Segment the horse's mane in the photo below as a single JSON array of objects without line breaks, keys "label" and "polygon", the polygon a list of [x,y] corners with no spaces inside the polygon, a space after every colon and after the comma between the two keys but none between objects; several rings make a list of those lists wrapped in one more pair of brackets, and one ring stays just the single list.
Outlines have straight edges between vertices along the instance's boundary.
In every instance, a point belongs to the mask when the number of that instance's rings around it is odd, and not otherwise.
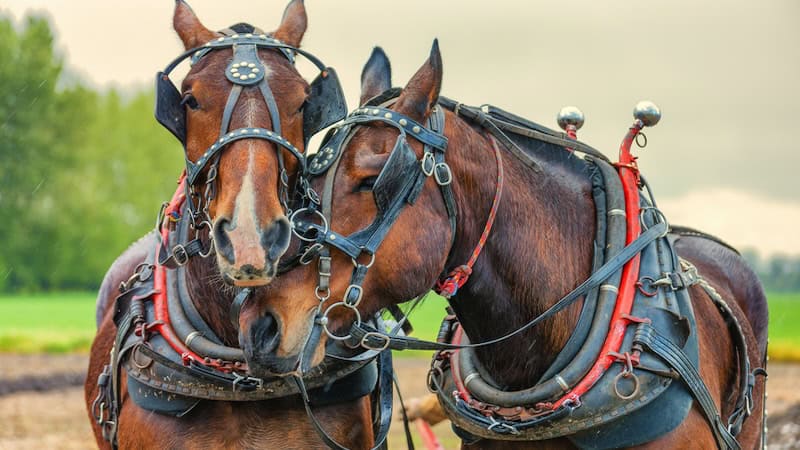
[{"label": "horse's mane", "polygon": [[[535,155],[537,160],[559,165],[578,175],[585,176],[588,169],[588,163],[574,152],[568,151],[562,146],[506,131],[505,133],[511,140],[528,153]],[[377,106],[396,98],[401,94],[403,88],[393,87],[368,100],[364,106]],[[534,128],[540,130],[546,130],[553,135],[558,133],[534,122],[523,119],[521,120],[532,123]],[[466,117],[459,115],[459,117],[477,129],[482,129],[481,125]],[[445,103],[459,103],[447,98]],[[447,108],[455,113],[454,108]]]},{"label": "horse's mane", "polygon": [[228,29],[233,31],[237,33],[243,33],[241,34],[250,33],[254,33],[258,31],[257,28],[248,23],[241,22],[235,24],[228,27]]}]

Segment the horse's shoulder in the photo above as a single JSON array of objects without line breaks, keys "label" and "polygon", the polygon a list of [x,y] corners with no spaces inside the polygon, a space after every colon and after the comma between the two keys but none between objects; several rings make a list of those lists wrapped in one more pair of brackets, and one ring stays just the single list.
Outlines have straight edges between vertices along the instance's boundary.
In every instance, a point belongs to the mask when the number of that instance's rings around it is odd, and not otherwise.
[{"label": "horse's shoulder", "polygon": [[157,237],[155,231],[151,231],[140,238],[129,246],[112,264],[106,273],[99,289],[96,304],[96,325],[99,327],[108,310],[109,306],[118,293],[119,284],[127,279],[133,272],[137,265],[141,263],[146,258],[147,254],[157,242]]}]

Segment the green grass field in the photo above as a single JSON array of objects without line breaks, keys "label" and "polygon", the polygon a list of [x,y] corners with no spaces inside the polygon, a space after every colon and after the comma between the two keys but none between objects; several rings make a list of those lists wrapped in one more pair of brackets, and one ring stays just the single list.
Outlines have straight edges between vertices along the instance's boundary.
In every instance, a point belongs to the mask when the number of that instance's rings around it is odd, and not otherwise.
[{"label": "green grass field", "polygon": [[800,293],[777,293],[768,295],[770,315],[769,322],[769,355],[772,360],[783,360],[800,362]]},{"label": "green grass field", "polygon": [[95,293],[58,293],[50,294],[0,296],[0,352],[41,353],[87,352],[95,333]]},{"label": "green grass field", "polygon": [[[94,315],[95,293],[55,293],[51,294],[0,296],[0,352],[39,353],[87,352],[95,332]],[[770,357],[774,360],[800,361],[800,293],[768,294],[770,310]],[[429,295],[416,309],[411,316],[411,321],[414,326],[414,336],[430,340],[435,339],[446,303],[441,297]],[[397,352],[398,356],[427,357],[430,352]]]}]

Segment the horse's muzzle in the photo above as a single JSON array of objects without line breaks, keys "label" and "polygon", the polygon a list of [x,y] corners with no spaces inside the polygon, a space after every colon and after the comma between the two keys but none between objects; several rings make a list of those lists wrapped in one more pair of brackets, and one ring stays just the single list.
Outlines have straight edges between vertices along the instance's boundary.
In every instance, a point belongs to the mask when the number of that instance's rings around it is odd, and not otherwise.
[{"label": "horse's muzzle", "polygon": [[247,229],[247,227],[239,227],[226,218],[220,218],[215,222],[212,232],[218,257],[219,268],[226,282],[240,287],[255,287],[265,285],[272,281],[276,273],[279,260],[288,247],[291,235],[291,230],[289,222],[285,217],[279,217],[263,230]]}]

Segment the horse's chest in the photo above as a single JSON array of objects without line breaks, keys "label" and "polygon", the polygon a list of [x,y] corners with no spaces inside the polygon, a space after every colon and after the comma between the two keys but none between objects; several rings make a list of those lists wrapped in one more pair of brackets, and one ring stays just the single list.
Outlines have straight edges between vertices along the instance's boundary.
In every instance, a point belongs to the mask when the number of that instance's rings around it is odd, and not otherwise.
[{"label": "horse's chest", "polygon": [[[208,448],[231,450],[260,449],[326,449],[311,426],[302,407],[284,404],[280,401],[268,402],[220,402],[204,401],[183,417],[179,418],[149,412],[129,403],[124,406],[120,426],[120,448],[161,448],[195,450]],[[336,436],[352,448],[363,448],[362,441],[367,437],[365,433],[355,433],[359,436]],[[327,419],[324,409],[320,407],[322,419]],[[330,432],[336,435],[336,427],[331,426]],[[351,429],[358,429],[359,423],[355,423]],[[330,424],[330,420],[324,420],[325,424]]]}]

